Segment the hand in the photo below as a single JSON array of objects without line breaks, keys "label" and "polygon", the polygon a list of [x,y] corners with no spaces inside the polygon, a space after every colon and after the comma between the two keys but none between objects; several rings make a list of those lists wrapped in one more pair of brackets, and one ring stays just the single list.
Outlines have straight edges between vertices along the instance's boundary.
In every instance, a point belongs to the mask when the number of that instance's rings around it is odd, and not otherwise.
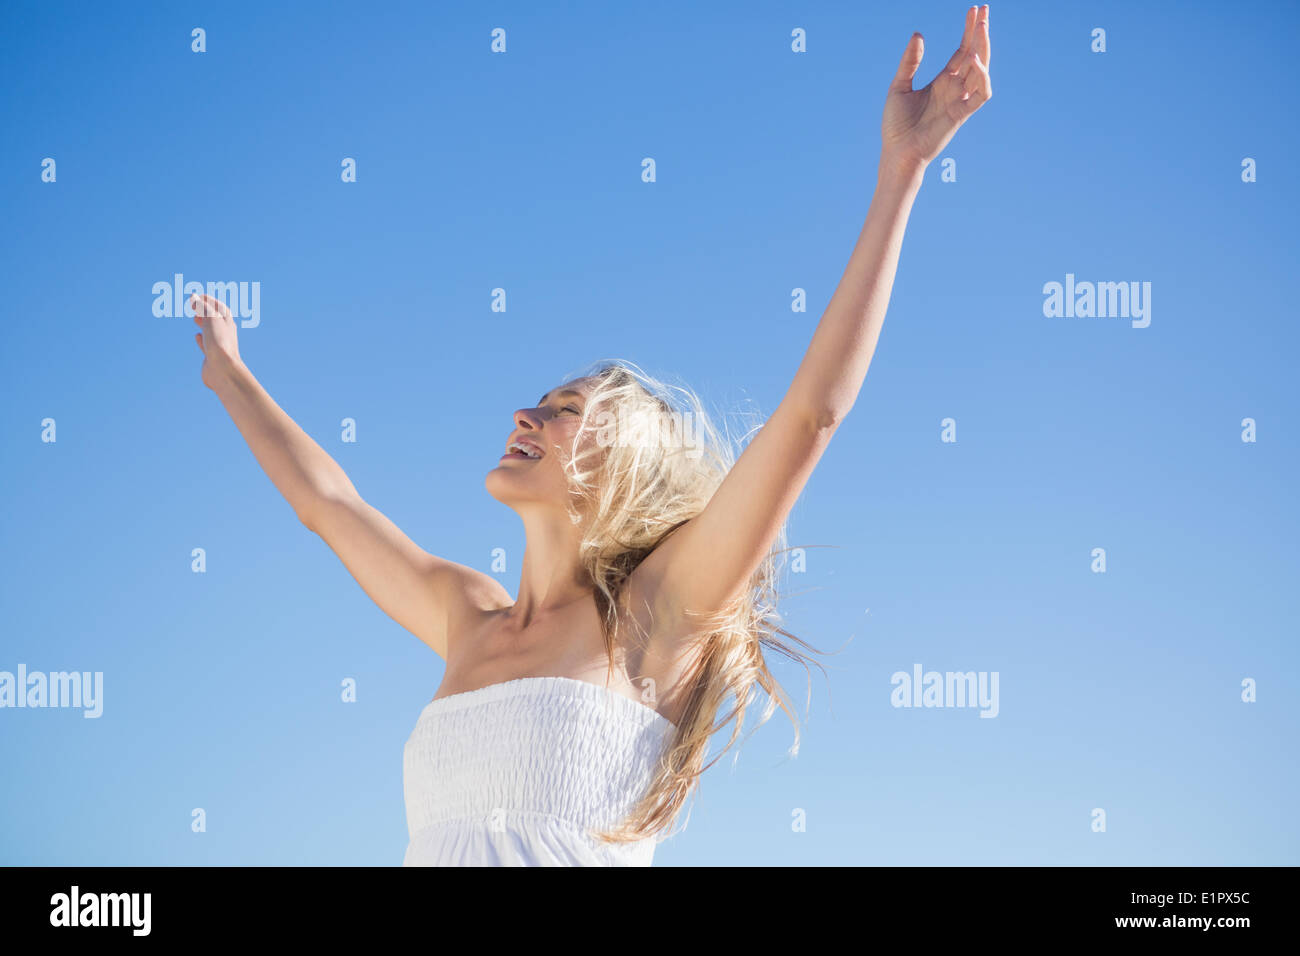
[{"label": "hand", "polygon": [[195,311],[194,322],[203,330],[195,335],[196,342],[205,356],[201,373],[203,384],[215,390],[223,375],[242,362],[238,350],[236,325],[231,312],[220,300],[203,294],[192,295],[190,302]]},{"label": "hand", "polygon": [[937,156],[962,124],[992,96],[988,67],[990,58],[989,6],[968,9],[961,45],[938,76],[922,90],[912,90],[912,80],[923,57],[924,41],[919,33],[914,33],[906,48],[896,75],[889,88],[882,123],[882,156],[893,165],[900,167],[924,167]]}]

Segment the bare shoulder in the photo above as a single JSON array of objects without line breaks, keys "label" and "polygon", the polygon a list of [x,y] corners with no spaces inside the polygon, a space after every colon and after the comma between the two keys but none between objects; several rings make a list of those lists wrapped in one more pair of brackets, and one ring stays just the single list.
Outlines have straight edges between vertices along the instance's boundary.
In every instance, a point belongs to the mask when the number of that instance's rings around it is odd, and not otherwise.
[{"label": "bare shoulder", "polygon": [[446,611],[441,632],[430,645],[446,662],[455,651],[460,637],[485,613],[513,605],[513,600],[504,586],[492,576],[457,562],[438,560],[431,577],[440,605]]}]

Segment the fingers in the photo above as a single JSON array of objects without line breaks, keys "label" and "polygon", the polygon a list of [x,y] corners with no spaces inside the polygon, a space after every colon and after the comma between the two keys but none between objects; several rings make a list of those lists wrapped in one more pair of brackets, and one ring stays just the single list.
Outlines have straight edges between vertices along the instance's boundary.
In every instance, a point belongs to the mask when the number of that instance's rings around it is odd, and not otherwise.
[{"label": "fingers", "polygon": [[972,84],[972,74],[977,72],[978,56],[974,51],[967,51],[957,69],[956,74],[961,84],[963,95],[969,90]]},{"label": "fingers", "polygon": [[202,333],[195,333],[195,340],[201,352],[202,352],[206,355],[205,351],[202,344]]},{"label": "fingers", "polygon": [[912,91],[912,80],[922,60],[924,49],[924,42],[920,33],[913,33],[905,49],[897,71],[890,85],[889,91],[906,93]]},{"label": "fingers", "polygon": [[970,49],[975,37],[976,24],[979,6],[972,6],[967,10],[962,38],[959,49],[965,51]]},{"label": "fingers", "polygon": [[943,72],[950,74],[958,72],[963,66],[974,32],[974,25],[975,21],[974,12],[978,8],[972,7],[967,10],[961,42],[944,67]]},{"label": "fingers", "polygon": [[961,99],[968,108],[968,114],[972,113],[991,97],[992,93],[990,76],[985,65],[976,51],[972,50],[968,53],[964,64],[958,72],[958,78],[962,87]]},{"label": "fingers", "polygon": [[978,53],[986,71],[989,67],[991,54],[991,45],[989,29],[989,4],[984,4],[980,9],[976,23],[973,49]]},{"label": "fingers", "polygon": [[990,46],[988,34],[988,16],[989,8],[986,4],[981,7],[973,6],[968,9],[961,43],[944,68],[945,73],[955,73],[961,70],[965,64],[968,54],[973,50],[979,53],[982,61],[987,69],[990,52]]},{"label": "fingers", "polygon": [[201,318],[215,318],[221,316],[230,317],[231,313],[226,305],[218,299],[201,293],[191,294],[190,304],[194,310],[196,319]]}]

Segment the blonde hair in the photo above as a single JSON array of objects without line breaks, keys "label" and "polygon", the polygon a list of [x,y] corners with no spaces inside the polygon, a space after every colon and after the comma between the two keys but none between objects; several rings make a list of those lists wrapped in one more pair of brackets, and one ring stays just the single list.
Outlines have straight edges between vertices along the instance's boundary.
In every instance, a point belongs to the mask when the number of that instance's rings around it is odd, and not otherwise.
[{"label": "blonde hair", "polygon": [[[671,534],[703,510],[738,458],[731,436],[718,433],[694,391],[655,380],[630,362],[606,359],[575,378],[594,378],[565,468],[570,485],[569,517],[582,528],[580,561],[593,586],[612,674],[616,643],[625,623],[619,612],[621,588],[638,565]],[[780,639],[780,634],[814,653],[822,654],[778,625],[776,580],[787,548],[784,522],[771,549],[739,594],[727,606],[699,619],[694,641],[695,662],[685,674],[686,699],[676,728],[644,796],[621,823],[609,831],[591,833],[600,842],[619,843],[666,837],[701,775],[735,744],[758,686],[769,696],[757,729],[771,717],[779,701],[796,728],[790,755],[798,754],[799,723],[781,687],[767,667],[764,646],[808,667],[809,658]],[[735,720],[729,744],[707,765],[702,764],[711,735]],[[736,703],[722,721],[713,723],[728,694]],[[598,440],[579,451],[584,436],[593,432]]]}]

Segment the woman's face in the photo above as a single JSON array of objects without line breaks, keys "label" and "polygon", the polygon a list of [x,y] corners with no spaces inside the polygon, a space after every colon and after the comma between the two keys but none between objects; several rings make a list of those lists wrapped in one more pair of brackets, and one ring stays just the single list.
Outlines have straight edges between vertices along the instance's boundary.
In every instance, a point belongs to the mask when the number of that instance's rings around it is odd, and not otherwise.
[{"label": "woman's face", "polygon": [[[569,485],[564,472],[564,463],[570,453],[594,380],[583,378],[555,387],[543,395],[536,406],[518,409],[514,413],[514,427],[505,437],[497,465],[486,475],[485,484],[490,494],[507,505],[513,506],[527,502],[545,502],[564,507],[570,496]],[[595,432],[589,429],[579,448],[582,453],[595,443]],[[514,441],[530,446],[529,455],[518,451]]]}]

